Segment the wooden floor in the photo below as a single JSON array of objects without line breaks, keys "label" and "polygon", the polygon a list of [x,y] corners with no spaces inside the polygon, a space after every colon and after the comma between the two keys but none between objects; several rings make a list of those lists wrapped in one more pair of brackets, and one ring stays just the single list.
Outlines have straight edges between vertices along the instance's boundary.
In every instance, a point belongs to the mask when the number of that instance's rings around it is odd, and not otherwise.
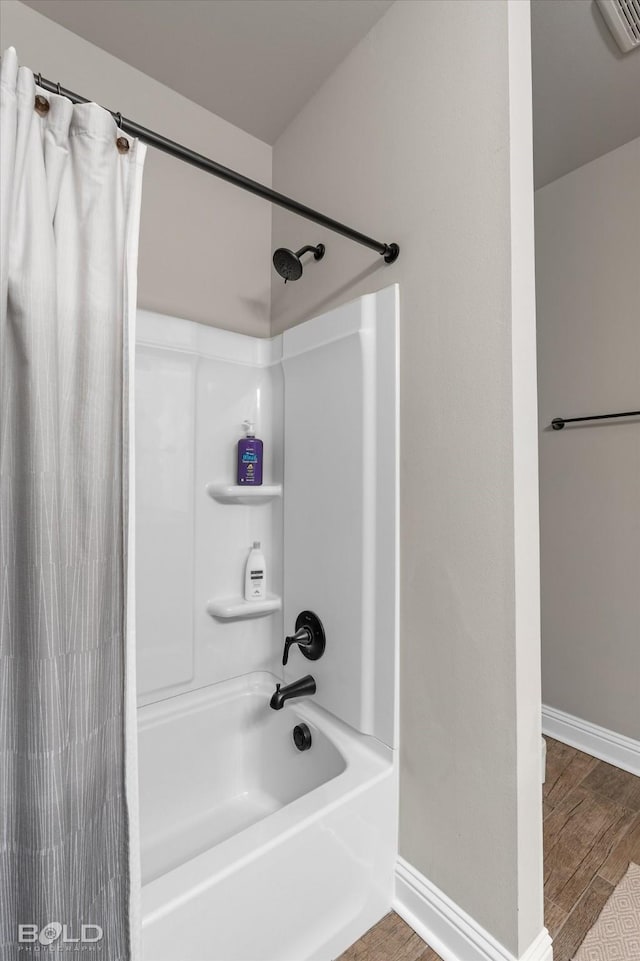
[{"label": "wooden floor", "polygon": [[[545,923],[554,941],[554,961],[570,961],[631,861],[640,863],[640,779],[547,737],[547,770],[543,794],[545,895]],[[338,961],[441,961],[438,955],[392,911],[342,955]]]},{"label": "wooden floor", "polygon": [[547,737],[548,750],[544,802],[545,923],[554,941],[554,961],[570,961],[631,861],[640,862],[640,779]]},{"label": "wooden floor", "polygon": [[395,912],[391,912],[339,957],[338,961],[441,961],[440,957],[430,948],[425,943]]}]

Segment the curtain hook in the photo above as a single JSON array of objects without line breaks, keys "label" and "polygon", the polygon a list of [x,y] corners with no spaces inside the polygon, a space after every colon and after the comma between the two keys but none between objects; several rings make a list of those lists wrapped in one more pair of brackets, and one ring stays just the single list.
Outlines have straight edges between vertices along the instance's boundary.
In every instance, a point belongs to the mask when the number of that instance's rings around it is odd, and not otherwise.
[{"label": "curtain hook", "polygon": [[38,72],[35,77],[35,79],[36,85],[42,87],[42,77],[40,72]]},{"label": "curtain hook", "polygon": [[118,128],[122,128],[122,124],[123,120],[122,115],[119,111],[115,113],[115,117],[116,123]]},{"label": "curtain hook", "polygon": [[56,84],[57,94],[60,96],[62,96],[60,82],[57,82]]},{"label": "curtain hook", "polygon": [[37,113],[41,116],[45,116],[49,112],[50,106],[49,101],[43,96],[39,94],[35,96],[34,107]]}]

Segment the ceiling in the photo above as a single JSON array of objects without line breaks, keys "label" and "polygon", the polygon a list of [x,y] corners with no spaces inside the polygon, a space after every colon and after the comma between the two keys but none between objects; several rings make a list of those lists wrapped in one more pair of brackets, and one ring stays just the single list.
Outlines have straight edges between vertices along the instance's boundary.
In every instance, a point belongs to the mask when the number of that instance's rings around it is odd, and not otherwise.
[{"label": "ceiling", "polygon": [[633,139],[640,136],[640,48],[624,55],[620,52],[598,10],[595,0],[532,0],[532,42],[534,161],[536,187],[541,186]]},{"label": "ceiling", "polygon": [[394,0],[173,0],[23,0],[30,7],[269,144],[273,143],[322,83],[387,10]]},{"label": "ceiling", "polygon": [[[100,47],[271,145],[346,55],[392,4],[390,0],[152,0],[24,0],[28,5]],[[535,181],[539,187],[640,135],[640,49],[624,55],[619,51],[593,0],[532,0],[532,36]]]}]

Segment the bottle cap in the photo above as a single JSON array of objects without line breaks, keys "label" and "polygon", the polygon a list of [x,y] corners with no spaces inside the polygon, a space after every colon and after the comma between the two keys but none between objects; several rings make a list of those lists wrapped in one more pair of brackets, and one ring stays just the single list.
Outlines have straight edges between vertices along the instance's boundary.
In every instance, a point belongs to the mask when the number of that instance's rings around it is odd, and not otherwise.
[{"label": "bottle cap", "polygon": [[245,431],[247,437],[255,437],[255,424],[247,419],[243,421],[243,428]]},{"label": "bottle cap", "polygon": [[255,549],[259,549],[260,547],[261,546],[259,541],[254,541],[253,544],[253,548]]}]

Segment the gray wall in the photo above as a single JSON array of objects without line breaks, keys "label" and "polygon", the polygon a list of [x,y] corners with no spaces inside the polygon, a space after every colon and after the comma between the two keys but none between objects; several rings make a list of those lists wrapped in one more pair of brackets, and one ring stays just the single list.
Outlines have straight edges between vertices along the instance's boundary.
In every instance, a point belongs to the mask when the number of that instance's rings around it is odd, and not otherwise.
[{"label": "gray wall", "polygon": [[541,188],[536,194],[536,272],[537,276],[540,437],[540,491],[542,582],[543,699],[546,704],[629,737],[640,738],[640,421],[595,424],[553,432],[545,428],[553,417],[638,409],[640,398],[640,189],[640,138]]},{"label": "gray wall", "polygon": [[[275,278],[272,293],[273,330],[279,331],[353,297],[398,281],[401,301],[401,718],[400,853],[517,955],[542,927],[539,753],[539,675],[535,351],[528,2],[508,5],[497,0],[422,3],[398,0],[316,94],[274,146],[274,186],[403,249],[398,264],[386,268],[376,254],[282,212],[274,210],[274,246],[326,242],[328,252],[322,263],[309,263],[300,282],[285,285]],[[522,224],[513,225],[514,148],[524,157]],[[520,44],[511,63],[508,34],[512,15],[519,19]],[[512,246],[523,249],[522,277],[516,279]],[[517,498],[514,476],[525,463],[528,475]],[[510,105],[525,127],[512,140]],[[514,434],[526,450],[516,449]]]},{"label": "gray wall", "polygon": [[[150,149],[147,154],[143,187],[139,263],[138,302],[141,307],[263,337],[269,334],[271,206],[181,162]],[[2,47],[15,46],[21,63],[70,88],[203,153],[255,179],[270,184],[272,148],[15,0],[3,0],[1,7]]]}]

